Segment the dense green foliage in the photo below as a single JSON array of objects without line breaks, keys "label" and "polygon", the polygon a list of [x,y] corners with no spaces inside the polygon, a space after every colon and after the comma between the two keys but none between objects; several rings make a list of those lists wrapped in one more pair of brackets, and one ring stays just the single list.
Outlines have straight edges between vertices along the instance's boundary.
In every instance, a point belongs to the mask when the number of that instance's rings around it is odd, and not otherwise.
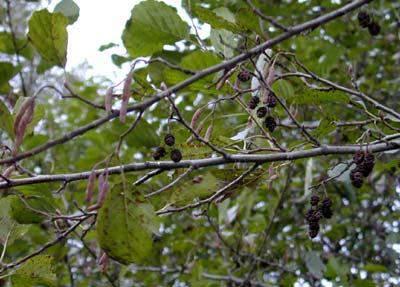
[{"label": "dense green foliage", "polygon": [[[400,199],[399,114],[400,80],[400,4],[390,0],[374,1],[331,21],[287,38],[265,52],[197,79],[190,84],[140,110],[129,109],[125,124],[117,117],[125,96],[130,108],[152,99],[163,90],[196,76],[198,72],[244,53],[256,46],[286,32],[263,17],[267,15],[285,27],[292,27],[344,6],[342,1],[182,0],[182,12],[194,21],[184,21],[174,8],[156,0],[145,0],[134,6],[121,38],[127,54],[112,56],[114,64],[130,77],[117,84],[106,78],[80,78],[77,73],[64,71],[67,60],[68,25],[74,25],[79,16],[79,7],[71,0],[57,0],[55,11],[49,11],[41,1],[6,0],[0,2],[0,130],[2,170],[0,209],[0,251],[0,286],[361,286],[398,286],[400,282],[400,236],[399,231]],[[310,150],[319,146],[365,147],[392,142],[391,150],[376,153],[373,173],[362,180],[362,188],[355,188],[350,179],[352,152],[328,152],[323,156],[311,155],[265,160],[250,171],[253,161],[206,165],[200,169],[185,160],[210,160],[224,153],[231,155],[268,154]],[[310,239],[305,215],[310,206],[309,200],[312,193],[332,199],[333,217],[320,222],[319,236]],[[261,98],[273,91],[278,100],[277,106],[266,110],[278,125],[272,130],[254,110],[245,108],[253,93]],[[164,146],[167,155],[159,161],[168,161],[172,149],[182,151],[184,167],[175,162],[163,169],[151,164],[137,171],[122,166],[133,163],[154,162],[153,153],[157,146]],[[357,13],[363,10],[381,27],[376,37],[358,24]],[[13,180],[34,178],[38,175],[61,176],[53,179],[14,185]],[[114,106],[111,115],[103,108],[107,93]],[[75,130],[100,120],[105,121],[76,135]],[[29,104],[28,98],[35,98],[34,114],[28,121]],[[175,145],[164,145],[166,133],[175,135]],[[238,81],[240,71],[250,72],[250,81]],[[145,183],[136,182],[153,170],[157,171]],[[199,37],[195,26],[211,30]],[[257,87],[258,78],[265,78],[267,86]],[[100,50],[106,50],[116,45],[105,43]],[[97,202],[97,192],[107,196]],[[70,180],[74,173],[81,173],[81,177]],[[104,168],[96,176],[91,171]],[[242,180],[229,184],[242,175]],[[211,197],[219,190],[221,196]]]}]

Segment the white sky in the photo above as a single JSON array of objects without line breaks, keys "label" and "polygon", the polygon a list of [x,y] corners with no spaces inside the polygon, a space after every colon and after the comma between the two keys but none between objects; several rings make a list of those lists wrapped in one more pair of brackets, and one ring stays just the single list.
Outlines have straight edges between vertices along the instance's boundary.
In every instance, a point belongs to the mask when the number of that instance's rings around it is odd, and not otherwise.
[{"label": "white sky", "polygon": [[[68,48],[67,71],[86,61],[93,69],[88,71],[88,75],[105,76],[115,81],[119,79],[127,73],[114,65],[111,60],[111,53],[119,54],[123,55],[126,52],[121,42],[121,36],[127,20],[129,19],[132,8],[142,0],[114,0],[110,1],[100,0],[74,0],[80,8],[80,15],[78,20],[72,25],[68,27],[69,39]],[[97,51],[101,45],[110,43],[110,41],[121,45],[118,47],[112,48],[103,52]],[[180,7],[182,1],[178,0],[162,0],[167,4],[176,7]],[[59,1],[53,1],[49,8],[51,11]],[[187,20],[181,8],[179,13],[182,18]]]}]

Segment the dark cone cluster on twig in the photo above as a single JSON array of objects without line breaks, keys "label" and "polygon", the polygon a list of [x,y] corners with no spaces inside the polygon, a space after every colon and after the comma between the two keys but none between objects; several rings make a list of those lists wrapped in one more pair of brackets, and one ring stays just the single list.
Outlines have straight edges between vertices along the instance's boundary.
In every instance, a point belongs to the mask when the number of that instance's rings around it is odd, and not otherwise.
[{"label": "dark cone cluster on twig", "polygon": [[367,12],[363,11],[360,11],[357,16],[360,27],[364,28],[368,28],[370,35],[375,36],[379,34],[381,29],[380,25],[370,17],[370,16]]},{"label": "dark cone cluster on twig", "polygon": [[310,199],[311,208],[306,213],[305,217],[307,221],[309,230],[308,233],[310,238],[314,238],[318,235],[320,228],[319,222],[323,217],[328,219],[332,217],[333,213],[331,208],[332,206],[332,202],[330,198],[326,197],[320,203],[320,198],[317,194],[313,194]]},{"label": "dark cone cluster on twig", "polygon": [[[265,106],[263,106],[259,107],[256,111],[256,116],[261,119],[264,118],[264,124],[267,129],[272,133],[275,129],[277,125],[276,121],[273,117],[269,115],[267,116],[269,109],[276,107],[277,103],[277,101],[276,96],[272,93],[270,93],[264,102]],[[250,100],[247,105],[248,109],[252,110],[256,109],[258,105],[260,102],[260,98],[257,96],[253,96]]]},{"label": "dark cone cluster on twig", "polygon": [[364,178],[370,175],[374,167],[375,162],[375,158],[373,154],[368,152],[369,151],[365,152],[360,150],[355,153],[353,157],[353,161],[356,165],[356,166],[350,173],[350,179],[353,186],[357,188],[361,188],[363,184]]},{"label": "dark cone cluster on twig", "polygon": [[[158,160],[162,158],[166,155],[166,151],[164,147],[160,146],[161,147],[157,147],[153,153],[153,156],[154,160]],[[180,150],[175,148],[171,150],[170,155],[171,160],[175,162],[178,162],[182,160],[182,154]],[[175,143],[175,137],[171,134],[169,133],[165,135],[164,139],[164,143],[168,146],[173,146]]]}]

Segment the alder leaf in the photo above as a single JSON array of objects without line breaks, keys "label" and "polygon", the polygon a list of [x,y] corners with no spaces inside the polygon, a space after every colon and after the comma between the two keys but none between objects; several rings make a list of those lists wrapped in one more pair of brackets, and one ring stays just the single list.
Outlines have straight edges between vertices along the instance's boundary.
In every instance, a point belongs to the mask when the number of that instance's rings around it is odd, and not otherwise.
[{"label": "alder leaf", "polygon": [[35,11],[29,21],[29,28],[28,37],[30,41],[37,50],[43,59],[50,63],[61,67],[65,67],[67,54],[68,34],[66,28],[68,24],[68,19],[61,13],[51,13],[46,9]]},{"label": "alder leaf", "polygon": [[307,267],[311,274],[312,274],[317,278],[322,278],[323,274],[325,270],[325,266],[320,258],[319,253],[315,251],[310,251],[305,253],[304,259]]},{"label": "alder leaf", "polygon": [[227,20],[221,16],[219,15],[214,11],[200,7],[201,6],[196,6],[194,10],[194,12],[196,15],[202,22],[210,24],[211,27],[215,29],[223,29],[236,33],[240,32],[240,29],[233,23]]},{"label": "alder leaf", "polygon": [[123,184],[116,184],[108,194],[102,207],[99,211],[97,223],[97,235],[100,246],[107,254],[110,257],[124,264],[143,262],[152,250],[152,234],[158,231],[158,221],[153,208],[139,192],[134,190],[129,190],[123,191]]},{"label": "alder leaf", "polygon": [[48,255],[39,255],[32,258],[21,266],[11,277],[12,285],[14,287],[41,286],[45,286],[50,287],[57,286],[56,281],[56,276],[52,257]]},{"label": "alder leaf", "polygon": [[152,0],[148,0],[140,3],[134,7],[131,13],[131,18],[127,21],[125,29],[122,36],[123,42],[128,52],[132,57],[149,56],[158,51],[161,51],[164,45],[171,44],[183,39],[188,38],[189,34],[189,27],[178,15],[175,8],[169,6],[164,3]]}]

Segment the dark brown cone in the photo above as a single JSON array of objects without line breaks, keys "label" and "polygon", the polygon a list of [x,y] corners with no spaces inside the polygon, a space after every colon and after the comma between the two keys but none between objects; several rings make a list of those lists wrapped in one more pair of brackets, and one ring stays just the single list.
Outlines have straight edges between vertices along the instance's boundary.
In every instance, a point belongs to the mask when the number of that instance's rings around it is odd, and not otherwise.
[{"label": "dark brown cone", "polygon": [[267,112],[267,108],[265,107],[260,107],[259,109],[258,107],[256,114],[257,112],[257,117],[262,118],[266,116]]},{"label": "dark brown cone", "polygon": [[164,140],[165,144],[169,146],[173,146],[175,143],[175,137],[171,134],[166,134],[164,138]]},{"label": "dark brown cone", "polygon": [[275,130],[275,129],[277,125],[275,119],[273,117],[269,116],[265,118],[265,125],[271,133],[272,132]]},{"label": "dark brown cone", "polygon": [[240,72],[239,71],[238,78],[241,82],[246,82],[250,80],[251,76],[250,72],[244,70]]},{"label": "dark brown cone", "polygon": [[357,164],[361,164],[359,163],[363,162],[365,153],[364,152],[360,150],[361,151],[357,151],[353,156],[353,161]]},{"label": "dark brown cone", "polygon": [[157,147],[153,154],[153,156],[154,160],[158,160],[165,156],[166,152],[164,147]]},{"label": "dark brown cone", "polygon": [[267,107],[272,108],[276,107],[277,103],[276,97],[272,94],[270,94],[267,98],[266,103]]},{"label": "dark brown cone", "polygon": [[370,25],[371,21],[371,19],[368,13],[364,11],[360,11],[362,12],[359,12],[357,17],[358,19],[359,24],[362,28],[366,28]]},{"label": "dark brown cone", "polygon": [[317,206],[320,200],[320,197],[319,196],[314,194],[314,195],[311,196],[310,200],[310,204],[313,206]]},{"label": "dark brown cone", "polygon": [[371,36],[377,36],[380,32],[381,28],[379,24],[374,21],[372,21],[368,26],[368,30]]},{"label": "dark brown cone", "polygon": [[171,153],[170,157],[172,161],[176,162],[180,162],[182,158],[182,155],[180,151],[181,150],[175,149],[171,151]]}]

